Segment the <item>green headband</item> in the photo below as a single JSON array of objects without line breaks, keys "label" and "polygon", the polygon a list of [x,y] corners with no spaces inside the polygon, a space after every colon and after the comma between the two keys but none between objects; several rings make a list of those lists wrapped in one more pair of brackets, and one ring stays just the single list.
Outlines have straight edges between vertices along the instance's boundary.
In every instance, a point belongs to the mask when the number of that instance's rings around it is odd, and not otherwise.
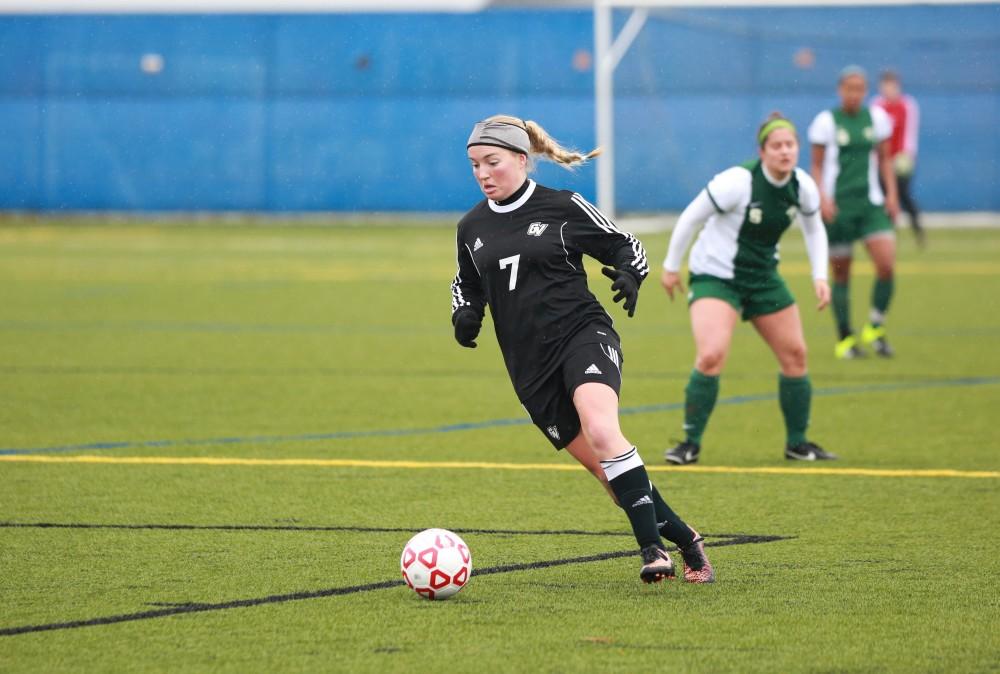
[{"label": "green headband", "polygon": [[770,133],[779,128],[789,128],[793,133],[797,133],[793,123],[786,119],[778,118],[767,123],[761,130],[758,136],[758,142],[762,146]]}]

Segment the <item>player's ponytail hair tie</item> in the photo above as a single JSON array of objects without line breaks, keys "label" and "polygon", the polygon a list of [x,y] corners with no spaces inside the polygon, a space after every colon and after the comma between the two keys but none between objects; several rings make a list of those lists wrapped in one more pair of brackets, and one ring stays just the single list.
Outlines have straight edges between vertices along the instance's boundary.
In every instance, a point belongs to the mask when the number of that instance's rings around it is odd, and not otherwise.
[{"label": "player's ponytail hair tie", "polygon": [[476,124],[467,143],[467,148],[476,145],[491,145],[505,148],[526,155],[539,155],[567,168],[571,168],[599,155],[602,151],[598,147],[586,154],[563,147],[554,139],[536,122],[505,115],[496,115]]},{"label": "player's ponytail hair tie", "polygon": [[789,120],[780,115],[782,113],[772,113],[766,121],[760,127],[757,138],[760,147],[763,147],[769,135],[777,129],[784,128],[790,129],[793,133],[797,135],[797,130],[793,123]]}]

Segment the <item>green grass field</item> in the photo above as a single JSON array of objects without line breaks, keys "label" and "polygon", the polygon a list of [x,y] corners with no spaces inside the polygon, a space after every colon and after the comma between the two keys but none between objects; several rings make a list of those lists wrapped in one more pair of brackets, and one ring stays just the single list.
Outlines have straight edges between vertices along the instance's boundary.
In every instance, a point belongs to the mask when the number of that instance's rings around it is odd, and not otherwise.
[{"label": "green grass field", "polygon": [[[477,350],[458,348],[449,321],[454,242],[451,228],[363,228],[7,225],[0,232],[0,672],[106,671],[471,671],[996,672],[1000,658],[997,533],[1000,528],[1000,232],[932,230],[930,247],[922,253],[901,236],[898,291],[888,327],[899,357],[891,361],[836,362],[831,316],[814,312],[800,234],[787,235],[782,269],[803,307],[815,394],[811,437],[843,459],[822,467],[786,463],[773,357],[748,326],[740,326],[698,467],[667,470],[661,453],[680,433],[682,391],[694,357],[685,309],[669,303],[653,277],[643,290],[635,320],[612,307],[625,351],[624,430],[640,449],[666,499],[708,538],[719,581],[711,586],[640,584],[637,557],[582,560],[634,548],[625,519],[590,478],[525,422],[488,326]],[[482,574],[448,602],[427,602],[399,584],[399,553],[410,534],[433,525],[461,531]],[[854,316],[861,323],[872,276],[861,253],[853,286]],[[665,249],[666,234],[642,236],[656,269]],[[602,301],[611,296],[594,263],[591,284]]]}]

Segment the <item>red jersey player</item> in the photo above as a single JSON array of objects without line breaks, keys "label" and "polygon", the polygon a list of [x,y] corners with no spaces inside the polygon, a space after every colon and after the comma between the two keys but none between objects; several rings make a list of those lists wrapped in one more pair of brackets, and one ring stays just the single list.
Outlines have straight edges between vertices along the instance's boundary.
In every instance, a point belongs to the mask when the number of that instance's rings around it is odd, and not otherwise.
[{"label": "red jersey player", "polygon": [[881,74],[879,89],[881,94],[872,100],[872,105],[880,107],[889,115],[893,122],[893,132],[889,140],[890,154],[897,178],[898,192],[901,206],[909,215],[913,229],[919,245],[923,246],[926,237],[919,221],[919,211],[911,191],[911,180],[914,172],[917,154],[919,122],[919,108],[914,98],[903,93],[899,77],[894,71],[885,71]]}]

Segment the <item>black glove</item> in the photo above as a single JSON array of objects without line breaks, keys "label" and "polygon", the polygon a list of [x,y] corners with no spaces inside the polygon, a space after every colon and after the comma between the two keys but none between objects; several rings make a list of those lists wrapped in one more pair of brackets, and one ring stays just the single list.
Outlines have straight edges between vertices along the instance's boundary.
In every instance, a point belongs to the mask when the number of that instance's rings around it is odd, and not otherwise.
[{"label": "black glove", "polygon": [[479,333],[482,325],[482,317],[473,309],[466,307],[455,312],[452,317],[454,328],[455,339],[461,346],[469,348],[477,348],[475,340]]},{"label": "black glove", "polygon": [[601,272],[613,281],[611,289],[618,292],[612,299],[616,303],[624,299],[623,307],[628,313],[631,318],[634,314],[638,296],[639,285],[637,279],[630,272],[604,267]]}]

